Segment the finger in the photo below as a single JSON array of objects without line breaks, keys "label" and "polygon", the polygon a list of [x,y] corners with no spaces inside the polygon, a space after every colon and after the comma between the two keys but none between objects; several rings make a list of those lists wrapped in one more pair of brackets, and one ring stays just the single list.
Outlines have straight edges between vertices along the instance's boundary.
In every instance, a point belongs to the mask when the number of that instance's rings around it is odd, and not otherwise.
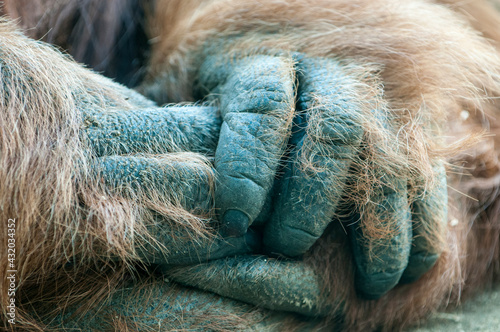
[{"label": "finger", "polygon": [[295,256],[304,254],[322,234],[334,216],[337,204],[342,194],[352,159],[356,156],[363,134],[361,123],[361,107],[357,100],[353,79],[343,72],[341,67],[334,61],[329,59],[304,59],[297,64],[299,84],[298,95],[301,114],[295,119],[293,134],[291,141],[295,146],[283,178],[278,189],[279,194],[275,203],[275,208],[271,218],[266,226],[264,236],[264,245],[269,252]]},{"label": "finger", "polygon": [[161,154],[171,152],[187,151],[213,154],[218,138],[218,133],[220,129],[220,118],[215,107],[186,107],[151,108],[132,110],[88,110],[83,113],[83,124],[82,133],[86,142],[97,156],[120,154],[142,153]]},{"label": "finger", "polygon": [[136,251],[142,261],[152,264],[160,264],[165,266],[170,265],[185,265],[202,263],[212,260],[227,257],[248,254],[258,251],[261,245],[259,236],[255,233],[250,231],[243,236],[224,239],[218,236],[214,238],[210,237],[203,238],[193,237],[193,234],[181,228],[172,227],[172,225],[164,221],[160,221],[154,225],[148,226],[149,234],[153,237],[154,241],[149,241],[137,247]]},{"label": "finger", "polygon": [[248,227],[258,216],[272,187],[279,161],[285,150],[285,144],[289,134],[294,110],[294,80],[291,61],[283,58],[268,56],[253,56],[234,61],[231,66],[218,66],[216,60],[208,60],[201,68],[201,84],[210,87],[217,83],[224,82],[211,92],[220,95],[220,106],[223,122],[215,158],[215,167],[218,173],[218,183],[215,193],[215,198],[221,222],[221,231],[230,236],[239,236],[245,233]]},{"label": "finger", "polygon": [[413,240],[408,265],[400,281],[402,283],[410,283],[417,280],[435,264],[443,250],[444,237],[447,221],[447,207],[448,201],[447,184],[445,168],[442,164],[434,167],[437,181],[437,185],[424,195],[422,199],[417,200],[411,205],[413,228]]},{"label": "finger", "polygon": [[182,207],[187,210],[206,214],[210,210],[211,206],[213,179],[212,169],[207,164],[199,155],[188,153],[179,153],[152,157],[154,156],[109,156],[94,159],[92,166],[94,172],[105,185],[112,190],[129,197],[140,198],[144,197],[153,200],[159,199],[168,202],[172,205]]},{"label": "finger", "polygon": [[222,296],[242,301],[273,310],[293,312],[309,316],[319,316],[326,315],[332,309],[327,303],[328,293],[321,290],[321,280],[312,268],[301,262],[293,261],[283,261],[262,256],[240,256],[233,258],[228,258],[207,263],[167,271],[169,277],[181,284],[212,292]]},{"label": "finger", "polygon": [[[160,199],[165,204],[184,208],[194,214],[208,215],[212,202],[211,188],[212,176],[202,162],[188,154],[184,153],[177,155],[168,155],[157,158],[141,156],[114,156],[97,158],[93,164],[94,170],[107,187],[126,196],[140,197],[147,194],[150,200]],[[217,237],[206,236],[202,237],[193,235],[190,229],[166,219],[157,213],[154,219],[146,225],[150,238],[136,240],[136,252],[141,260],[148,263],[163,264],[191,264],[232,255],[248,253],[256,250],[260,247],[258,236],[252,233],[248,233],[244,236],[225,240]]]},{"label": "finger", "polygon": [[[119,331],[118,324],[124,322],[134,326],[135,330],[146,331],[277,331],[290,318],[290,314],[282,312],[262,310],[256,310],[255,306],[247,304],[212,293],[188,287],[180,287],[173,281],[150,278],[146,279],[135,279],[116,289],[109,295],[101,305],[88,308],[82,315],[80,305],[68,305],[62,310],[58,310],[58,316],[50,321],[50,325],[46,325],[47,330],[76,331]],[[300,320],[300,331],[320,331],[324,325],[320,319]],[[110,328],[110,322],[114,323],[115,329]],[[143,305],[147,300],[147,306]]]},{"label": "finger", "polygon": [[[392,183],[390,187],[386,186],[379,189],[372,199],[374,203],[374,211],[364,215],[361,224],[351,226],[350,236],[356,268],[356,285],[358,292],[367,299],[377,299],[397,285],[408,263],[408,258],[410,253],[412,232],[406,186],[406,180],[396,179],[390,179],[387,183]],[[383,234],[377,234],[377,230],[370,230],[370,226],[383,230]]]}]

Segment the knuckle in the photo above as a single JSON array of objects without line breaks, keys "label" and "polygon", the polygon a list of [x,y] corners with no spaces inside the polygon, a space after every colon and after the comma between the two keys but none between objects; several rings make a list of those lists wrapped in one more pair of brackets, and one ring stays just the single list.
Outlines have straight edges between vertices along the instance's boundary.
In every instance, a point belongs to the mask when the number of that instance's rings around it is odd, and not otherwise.
[{"label": "knuckle", "polygon": [[246,89],[238,89],[236,96],[229,96],[222,101],[222,108],[225,113],[237,113],[241,112],[258,113],[264,113],[268,114],[273,113],[277,115],[282,115],[293,109],[292,104],[292,96],[280,86],[270,85],[264,88],[257,87]]},{"label": "knuckle", "polygon": [[228,80],[223,88],[222,107],[224,112],[250,112],[254,113],[269,112],[277,112],[279,113],[288,112],[293,109],[294,95],[294,81],[292,68],[288,61],[279,58],[262,56],[257,58],[250,58],[243,60]]},{"label": "knuckle", "polygon": [[342,98],[328,98],[328,100],[316,100],[307,103],[309,107],[307,109],[309,119],[307,129],[308,134],[315,142],[323,142],[338,145],[357,146],[361,143],[365,130],[363,126],[364,120],[361,112],[358,108],[355,102],[346,101]]}]

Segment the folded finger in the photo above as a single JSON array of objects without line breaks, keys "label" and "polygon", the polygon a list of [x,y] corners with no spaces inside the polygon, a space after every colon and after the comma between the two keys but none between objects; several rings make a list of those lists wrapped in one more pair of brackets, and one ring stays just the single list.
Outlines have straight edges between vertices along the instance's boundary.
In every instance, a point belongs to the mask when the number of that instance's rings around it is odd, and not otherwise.
[{"label": "folded finger", "polygon": [[102,156],[118,154],[149,153],[154,154],[161,154],[172,152],[186,151],[213,154],[217,141],[220,128],[220,118],[216,108],[210,107],[183,106],[182,107],[149,108],[133,110],[88,110],[83,113],[83,123],[82,132],[85,140],[96,156]]},{"label": "folded finger", "polygon": [[232,258],[228,258],[194,266],[184,267],[167,271],[169,277],[182,284],[208,291],[230,298],[273,310],[293,312],[310,316],[320,316],[325,315],[332,309],[327,304],[328,294],[322,290],[320,279],[311,267],[302,262],[292,261],[283,261],[262,256],[241,256]]},{"label": "folded finger", "polygon": [[161,200],[175,206],[181,207],[189,211],[195,211],[206,214],[211,209],[213,180],[214,175],[212,170],[201,156],[189,153],[179,153],[157,156],[140,155],[132,156],[110,156],[95,158],[92,163],[93,172],[107,188],[122,195],[135,198],[146,198],[150,200]]},{"label": "folded finger", "polygon": [[269,194],[273,184],[279,161],[285,150],[287,139],[290,131],[294,109],[294,78],[291,61],[285,58],[261,55],[235,60],[228,65],[217,65],[217,60],[207,60],[201,69],[200,80],[202,85],[209,87],[217,86],[211,90],[212,95],[220,96],[220,108],[223,121],[215,157],[215,167],[218,174],[218,183],[215,193],[215,199],[221,222],[221,232],[231,236],[239,236],[245,233],[249,225],[257,218]]},{"label": "folded finger", "polygon": [[299,85],[298,92],[300,114],[296,118],[291,142],[294,146],[286,171],[278,189],[279,193],[272,216],[266,225],[264,236],[264,245],[269,252],[295,256],[304,254],[322,234],[334,216],[337,205],[343,191],[352,159],[357,155],[363,132],[361,117],[362,107],[358,101],[354,79],[344,72],[336,61],[329,59],[302,59],[297,65]]},{"label": "folded finger", "polygon": [[[158,157],[148,156],[112,156],[97,158],[93,164],[94,170],[103,183],[112,191],[123,195],[139,198],[138,202],[142,201],[143,196],[150,201],[160,200],[162,205],[172,209],[168,216],[179,214],[181,208],[194,215],[208,215],[212,205],[212,187],[213,175],[203,162],[191,154],[181,153]],[[191,264],[228,256],[252,252],[260,246],[257,235],[249,233],[242,236],[229,239],[225,239],[215,236],[197,236],[187,227],[176,223],[155,212],[151,212],[153,217],[146,224],[148,239],[137,239],[136,244],[136,253],[143,262],[159,264]]]},{"label": "folded finger", "polygon": [[411,206],[413,229],[413,240],[408,265],[400,281],[403,283],[410,283],[417,280],[435,264],[443,250],[444,234],[446,229],[447,219],[447,207],[448,201],[447,184],[445,168],[442,163],[434,167],[436,178],[436,185],[418,199],[413,202]]},{"label": "folded finger", "polygon": [[386,185],[376,189],[376,193],[372,196],[373,210],[363,215],[361,222],[351,227],[350,237],[356,268],[356,286],[359,293],[369,299],[377,299],[397,285],[408,264],[408,258],[410,254],[412,231],[411,221],[406,188],[407,180],[393,178],[385,181]]},{"label": "folded finger", "polygon": [[260,249],[260,239],[258,235],[250,231],[240,237],[222,238],[218,236],[202,238],[198,237],[196,238],[190,233],[184,229],[176,227],[172,227],[167,221],[161,221],[148,227],[149,233],[155,241],[146,241],[136,248],[136,252],[142,261],[152,264],[158,264],[166,266],[171,265],[189,265],[203,263],[211,260],[240,255],[249,254],[255,252]]}]

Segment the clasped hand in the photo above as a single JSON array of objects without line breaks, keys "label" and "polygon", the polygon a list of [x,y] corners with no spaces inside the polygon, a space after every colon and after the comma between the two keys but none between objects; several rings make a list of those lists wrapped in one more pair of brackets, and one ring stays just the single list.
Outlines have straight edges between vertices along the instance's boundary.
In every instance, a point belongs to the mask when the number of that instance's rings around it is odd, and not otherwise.
[{"label": "clasped hand", "polygon": [[[138,249],[145,261],[167,266],[196,263],[229,256],[255,252],[297,258],[308,250],[324,232],[330,222],[343,222],[347,227],[357,268],[356,283],[359,293],[368,298],[378,298],[398,284],[416,280],[436,262],[441,250],[431,239],[440,235],[447,217],[446,175],[440,161],[433,162],[435,181],[426,191],[413,190],[412,185],[418,183],[394,156],[398,154],[397,135],[399,124],[383,102],[383,90],[374,73],[367,72],[364,68],[330,59],[293,55],[263,55],[227,59],[209,54],[201,62],[195,94],[201,99],[215,103],[219,107],[187,107],[147,108],[123,112],[85,112],[83,134],[93,151],[96,172],[112,190],[153,188],[197,215],[215,211],[217,221],[210,222],[218,232],[216,239],[191,239],[178,235],[179,229],[173,231],[167,222],[155,224],[151,231],[168,251],[161,254],[146,246]],[[181,151],[188,151],[214,156],[213,173],[207,173],[205,161]],[[264,256],[251,264],[269,264],[269,260]],[[212,181],[215,175],[215,190]]]}]

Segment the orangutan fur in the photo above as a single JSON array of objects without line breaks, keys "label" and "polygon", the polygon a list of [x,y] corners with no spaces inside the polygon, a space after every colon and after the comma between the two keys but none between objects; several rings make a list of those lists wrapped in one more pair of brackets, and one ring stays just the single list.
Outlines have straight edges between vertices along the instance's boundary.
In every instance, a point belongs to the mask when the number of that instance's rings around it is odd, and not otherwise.
[{"label": "orangutan fur", "polygon": [[[500,16],[490,2],[475,0],[375,0],[275,0],[261,1],[207,0],[158,0],[141,5],[147,21],[137,23],[132,12],[136,1],[109,1],[99,10],[89,5],[100,1],[4,1],[3,13],[17,19],[28,36],[49,40],[100,70],[107,70],[106,61],[117,56],[116,50],[109,47],[118,43],[124,17],[131,19],[137,40],[141,40],[142,32],[149,38],[150,54],[146,69],[125,68],[131,76],[124,75],[123,82],[135,85],[133,77],[145,75],[138,91],[160,104],[195,100],[192,87],[196,74],[194,68],[201,49],[214,40],[223,42],[225,52],[237,56],[256,53],[301,52],[312,56],[331,57],[367,68],[376,81],[383,85],[384,93],[380,100],[395,116],[401,129],[397,137],[412,176],[425,178],[425,185],[432,186],[431,159],[448,158],[449,223],[443,244],[445,249],[436,265],[417,282],[397,287],[379,300],[369,301],[356,296],[354,284],[354,268],[348,242],[339,223],[334,222],[304,258],[325,281],[325,291],[344,305],[341,315],[328,316],[318,327],[340,326],[347,331],[391,330],[404,328],[424,318],[433,311],[456,305],[465,298],[500,280],[500,143],[499,102],[495,99],[500,96]],[[84,311],[97,305],[133,274],[133,262],[137,260],[132,247],[134,240],[149,237],[143,223],[148,213],[133,200],[111,194],[89,178],[86,152],[78,134],[81,120],[75,110],[83,101],[99,109],[111,104],[126,110],[149,102],[139,96],[131,95],[121,86],[80,66],[49,46],[23,37],[11,23],[1,22],[0,27],[0,63],[2,67],[0,133],[0,220],[16,219],[18,297],[17,326],[20,330],[44,330],[44,325],[31,309],[44,306],[48,316],[78,302]],[[184,212],[174,204],[164,206],[160,201],[146,202],[168,217],[192,228],[198,236],[206,236],[202,219]],[[81,8],[93,8],[92,20],[87,25],[96,29],[93,34],[72,29],[84,15]],[[2,281],[1,306],[5,314],[9,299],[5,293],[7,267],[4,263],[0,275]],[[242,322],[228,316],[226,322],[213,328],[220,330],[241,327]],[[206,160],[190,154],[184,156],[206,170]],[[124,330],[126,319],[112,317],[116,330]],[[75,268],[68,271],[61,267],[78,257]],[[7,248],[6,227],[2,227],[1,246]],[[140,63],[146,54],[129,54]],[[2,326],[6,329],[13,328],[3,315]],[[105,73],[117,77],[117,68]],[[108,23],[101,23],[106,12]],[[116,256],[125,264],[116,263]]]}]

